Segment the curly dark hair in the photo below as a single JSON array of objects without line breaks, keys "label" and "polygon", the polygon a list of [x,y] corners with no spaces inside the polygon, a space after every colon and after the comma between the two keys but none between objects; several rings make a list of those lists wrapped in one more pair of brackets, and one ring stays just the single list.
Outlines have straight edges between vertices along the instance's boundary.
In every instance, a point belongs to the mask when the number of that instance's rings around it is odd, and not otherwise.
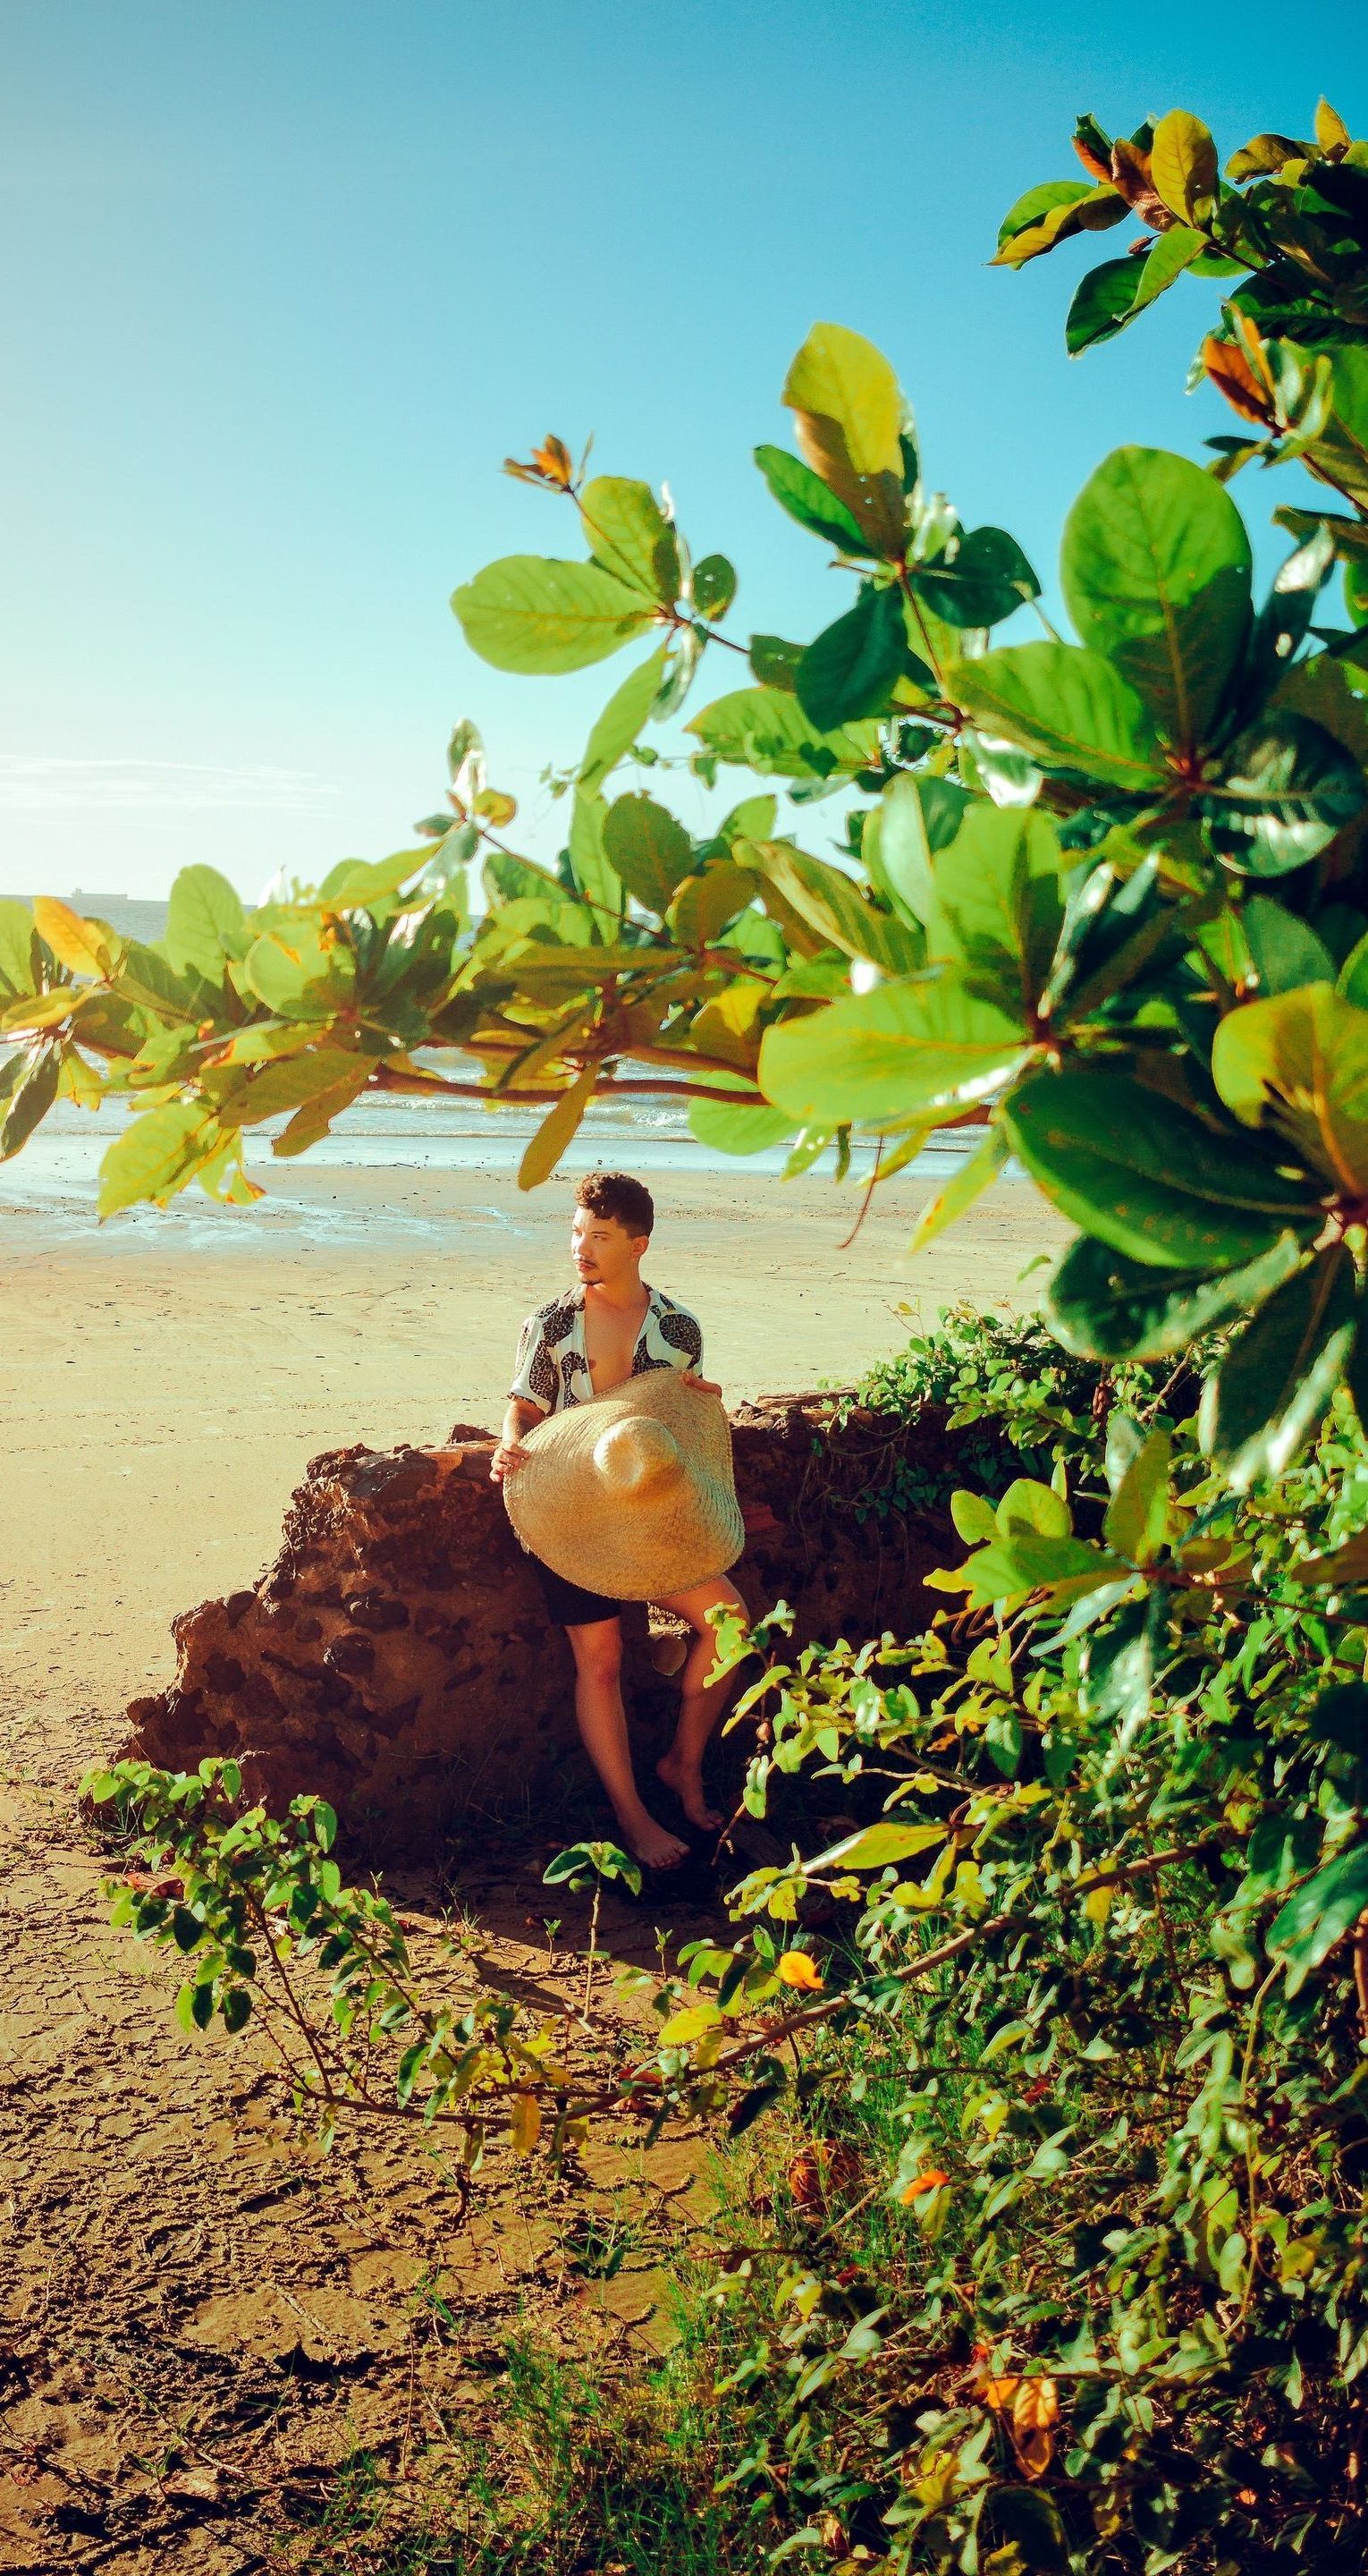
[{"label": "curly dark hair", "polygon": [[654,1225],[654,1203],[649,1190],[638,1180],[626,1174],[596,1171],[583,1176],[575,1190],[575,1205],[604,1220],[617,1219],[631,1237],[651,1236]]}]

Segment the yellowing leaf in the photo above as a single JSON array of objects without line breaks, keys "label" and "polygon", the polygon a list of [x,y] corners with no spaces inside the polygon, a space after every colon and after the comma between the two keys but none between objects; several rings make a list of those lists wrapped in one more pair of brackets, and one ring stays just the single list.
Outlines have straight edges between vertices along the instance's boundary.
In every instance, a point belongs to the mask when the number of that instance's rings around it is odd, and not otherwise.
[{"label": "yellowing leaf", "polygon": [[1151,153],[1151,176],[1153,187],[1165,206],[1186,222],[1199,227],[1211,214],[1218,183],[1218,163],[1215,142],[1203,121],[1185,111],[1174,110],[1160,120],[1155,129]]},{"label": "yellowing leaf", "polygon": [[684,2046],[699,2038],[719,2021],[719,2013],[716,2004],[704,2003],[683,2009],[666,2020],[660,2032],[661,2043],[672,2046]]},{"label": "yellowing leaf", "polygon": [[57,898],[38,896],[33,901],[34,922],[42,939],[68,971],[102,980],[107,978],[124,944],[101,924],[86,920]]},{"label": "yellowing leaf", "polygon": [[527,2093],[517,2093],[512,2101],[509,2133],[511,2145],[518,2154],[529,2154],[536,2143],[541,2125],[541,2104],[535,2096]]},{"label": "yellowing leaf", "polygon": [[1340,153],[1348,149],[1352,141],[1350,131],[1343,119],[1323,96],[1317,106],[1314,122],[1315,140],[1323,154]]},{"label": "yellowing leaf", "polygon": [[1059,2421],[1058,2391],[1054,2379],[1044,2376],[1021,2380],[1012,2400],[1010,2426],[1013,2443],[1023,2473],[1030,2481],[1043,2476],[1049,2466],[1053,2450],[1053,2428]]},{"label": "yellowing leaf", "polygon": [[531,1190],[551,1174],[576,1132],[593,1093],[598,1067],[590,1063],[549,1110],[525,1149],[519,1168],[518,1185],[522,1191]]},{"label": "yellowing leaf", "polygon": [[792,1988],[815,1992],[823,1991],[824,1981],[813,1960],[804,1952],[792,1950],[781,1955],[776,1964],[776,1974],[782,1983]]}]

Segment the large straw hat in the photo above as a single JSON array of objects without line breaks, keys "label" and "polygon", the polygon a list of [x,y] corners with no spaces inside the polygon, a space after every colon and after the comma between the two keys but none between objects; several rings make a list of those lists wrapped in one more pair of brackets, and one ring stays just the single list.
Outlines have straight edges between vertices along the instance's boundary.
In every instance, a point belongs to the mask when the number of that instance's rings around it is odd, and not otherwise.
[{"label": "large straw hat", "polygon": [[683,1592],[728,1570],[744,1550],[744,1526],[735,1494],[729,1425],[720,1399],[686,1386],[673,1369],[655,1369],[540,1423],[526,1436],[527,1459],[502,1486],[510,1519],[523,1544],[563,1579],[616,1600],[653,1600]]}]

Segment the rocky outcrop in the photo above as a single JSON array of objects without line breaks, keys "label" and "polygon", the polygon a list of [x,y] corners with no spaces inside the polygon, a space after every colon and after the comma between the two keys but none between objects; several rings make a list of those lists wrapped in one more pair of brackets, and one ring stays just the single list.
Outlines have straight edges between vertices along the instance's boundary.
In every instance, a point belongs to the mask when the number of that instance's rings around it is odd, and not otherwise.
[{"label": "rocky outcrop", "polygon": [[[352,1845],[387,1860],[429,1856],[458,1817],[502,1816],[548,1794],[579,1753],[572,1709],[572,1664],[564,1633],[548,1624],[540,1593],[488,1476],[491,1436],[460,1424],[443,1452],[339,1450],[314,1459],[286,1514],[281,1552],[257,1588],[199,1605],[174,1621],[179,1668],[169,1691],[132,1703],[126,1754],[185,1769],[208,1753],[237,1756],[253,1794],[276,1806],[304,1788],[330,1800]],[[737,1483],[748,1543],[735,1577],[753,1613],[784,1597],[794,1609],[796,1642],[916,1627],[928,1612],[920,1578],[947,1553],[947,1526],[919,1527],[901,1513],[868,1515],[868,1461],[909,1443],[940,1445],[938,1434],[872,1428],[866,1416],[834,1430],[830,1398],[763,1398],[732,1417]],[[667,1722],[672,1694],[662,1674],[680,1659],[674,1639],[650,1631],[644,1607],[625,1618],[628,1701],[642,1720]]]}]

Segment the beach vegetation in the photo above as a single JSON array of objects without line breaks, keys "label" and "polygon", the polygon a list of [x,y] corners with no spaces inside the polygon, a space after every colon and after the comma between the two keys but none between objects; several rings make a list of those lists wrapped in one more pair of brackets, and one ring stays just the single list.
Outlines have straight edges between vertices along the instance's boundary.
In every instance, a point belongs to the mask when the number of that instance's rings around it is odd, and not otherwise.
[{"label": "beach vegetation", "polygon": [[[753,1635],[722,1618],[718,1651],[748,1668],[731,1725],[751,1731],[742,1806],[756,1820],[805,1783],[840,1819],[742,1878],[721,1929],[630,1987],[651,2025],[610,2041],[589,2008],[552,2027],[452,1970],[420,1979],[386,1898],[345,1885],[317,1802],[266,1817],[229,1763],[180,1777],[125,1763],[86,1784],[134,1843],[118,1919],[183,1960],[187,2026],[264,2027],[302,2109],[447,2136],[466,2190],[492,2135],[553,2171],[599,2122],[705,2125],[733,2178],[685,2360],[609,2395],[526,2361],[516,2397],[544,2500],[575,2455],[616,2465],[575,2485],[577,2526],[530,2505],[502,2563],[555,2570],[631,2563],[646,2458],[705,2566],[810,2564],[880,2576],[1277,2576],[1361,2568],[1367,2549],[1368,2161],[1368,643],[1368,150],[1323,103],[1310,138],[1260,135],[1227,166],[1186,111],[1116,141],[1082,121],[1083,181],[1045,182],[1006,217],[999,258],[1017,268],[1076,234],[1139,222],[1134,246],[1083,280],[1068,326],[1078,351],[1126,325],[1184,274],[1224,295],[1200,362],[1246,426],[1213,463],[1122,445],[1090,477],[1064,526],[1058,578],[1072,637],[1041,619],[1038,578],[1004,529],[968,529],[925,476],[912,414],[886,357],[841,325],[817,325],[786,378],[795,448],[756,451],[769,493],[832,557],[842,602],[813,640],[731,633],[739,585],[729,558],[692,555],[666,503],[643,482],[587,475],[556,438],[511,470],[556,501],[579,552],[486,566],[455,597],[466,635],[498,667],[552,675],[645,643],[563,786],[569,827],[554,867],[522,857],[472,724],[452,736],[448,801],[413,850],[246,910],[211,870],[178,879],[165,941],[143,948],[49,900],[0,908],[6,1153],[62,1098],[134,1104],[104,1163],[104,1212],[199,1185],[245,1199],[244,1131],[283,1119],[273,1150],[301,1152],[369,1086],[543,1107],[521,1179],[545,1179],[598,1095],[683,1096],[696,1135],[740,1155],[782,1142],[794,1173],[865,1148],[885,1180],[947,1122],[973,1125],[978,1149],[918,1224],[919,1242],[952,1223],[1014,1156],[1077,1232],[1042,1293],[1050,1372],[963,1323],[856,1392],[872,1417],[932,1401],[967,1418],[989,1463],[949,1493],[945,1562],[919,1630],[790,1651],[782,1608]],[[1277,516],[1291,547],[1263,596],[1230,479],[1255,460],[1314,478]],[[702,839],[669,810],[674,761],[744,791]],[[657,745],[720,653],[747,670]],[[707,2391],[696,2466],[661,2427]],[[808,808],[826,804],[836,838],[818,855]],[[606,1875],[584,1844],[562,1875]]]}]

